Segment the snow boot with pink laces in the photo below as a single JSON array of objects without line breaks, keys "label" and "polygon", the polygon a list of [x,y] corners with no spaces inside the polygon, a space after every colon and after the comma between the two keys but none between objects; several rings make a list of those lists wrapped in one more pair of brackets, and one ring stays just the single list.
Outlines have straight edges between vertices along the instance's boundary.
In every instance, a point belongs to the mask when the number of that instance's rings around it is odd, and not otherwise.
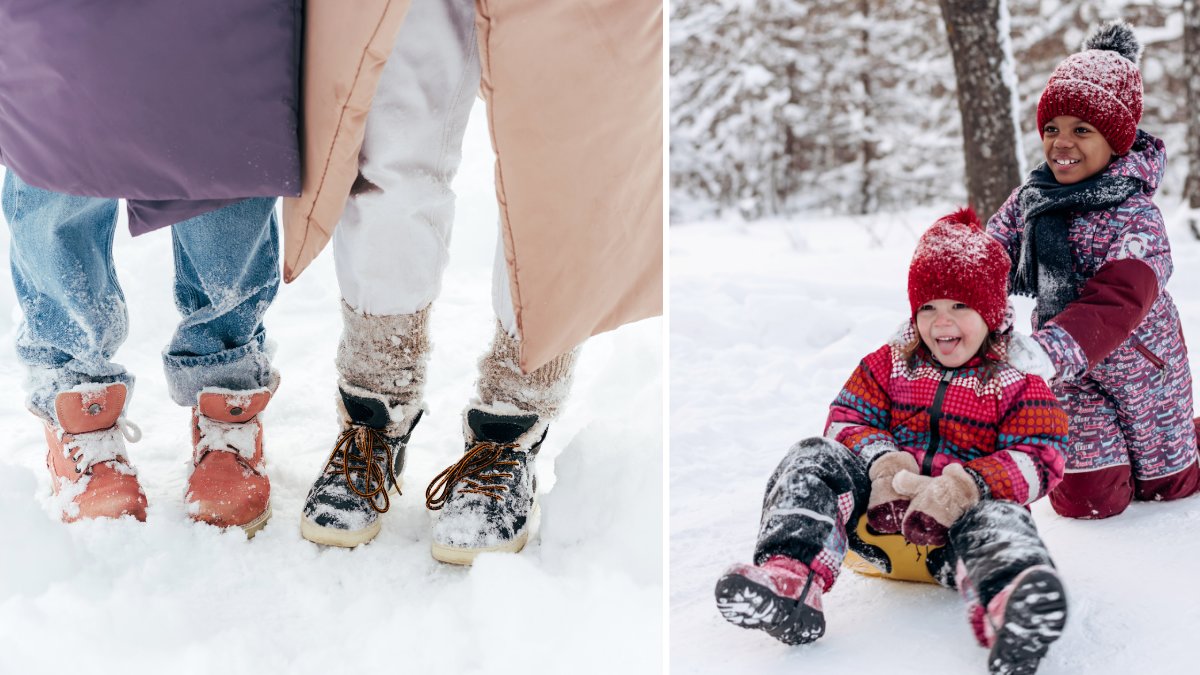
[{"label": "snow boot with pink laces", "polygon": [[727,621],[743,628],[761,630],[789,646],[814,642],[825,633],[825,622],[821,599],[824,590],[822,579],[805,564],[785,556],[776,555],[769,558],[760,565],[736,564],[728,568],[716,584],[715,595],[718,609]]},{"label": "snow boot with pink laces", "polygon": [[193,520],[221,527],[240,527],[252,538],[266,523],[270,516],[270,484],[265,469],[262,445],[262,427],[259,417],[271,398],[271,390],[267,388],[245,391],[235,391],[209,387],[200,392],[197,405],[193,410],[193,470],[188,480],[185,499],[189,513]]},{"label": "snow boot with pink laces", "polygon": [[58,394],[55,399],[56,424],[46,421],[45,432],[48,448],[47,465],[51,474],[53,491],[61,505],[61,517],[64,522],[74,522],[81,519],[132,517],[139,521],[145,521],[147,502],[133,468],[125,457],[124,440],[136,441],[141,437],[137,427],[126,421],[122,415],[128,391],[125,384],[85,383]]}]

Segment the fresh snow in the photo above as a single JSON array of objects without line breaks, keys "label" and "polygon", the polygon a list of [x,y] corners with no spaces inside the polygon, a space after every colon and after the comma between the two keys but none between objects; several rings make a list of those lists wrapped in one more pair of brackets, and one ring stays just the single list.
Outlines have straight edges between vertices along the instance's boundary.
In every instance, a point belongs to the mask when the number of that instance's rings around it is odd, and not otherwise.
[{"label": "fresh snow", "polygon": [[[894,675],[986,673],[986,651],[975,644],[959,594],[940,587],[866,578],[845,570],[824,601],[828,633],[814,644],[789,648],[760,631],[741,629],[722,620],[713,598],[714,583],[730,563],[751,561],[766,481],[792,442],[821,433],[829,404],[861,358],[887,341],[908,315],[907,267],[920,232],[957,206],[949,204],[869,217],[806,217],[746,224],[734,222],[688,224],[671,227],[670,412],[670,653],[672,672],[832,675],[867,672]],[[1038,675],[1182,672],[1193,670],[1200,592],[1200,496],[1172,503],[1135,503],[1122,516],[1102,521],[1074,521],[1056,516],[1043,499],[1032,507],[1036,522],[1062,574],[1069,601],[1065,635],[1052,647]],[[1168,287],[1179,307],[1189,342],[1200,345],[1200,245],[1187,229],[1184,210],[1164,203],[1176,268]],[[1031,300],[1017,297],[1017,328],[1028,331]]]},{"label": "fresh snow", "polygon": [[[190,452],[190,412],[169,400],[159,355],[178,319],[171,295],[171,245],[166,231],[131,239],[121,221],[114,254],[129,302],[130,338],[115,358],[138,376],[127,415],[145,431],[143,439],[127,448],[149,498],[148,522],[102,521],[64,525],[54,518],[41,423],[24,409],[21,384],[26,375],[12,351],[19,314],[8,274],[0,275],[0,505],[5,535],[0,547],[0,673],[296,673],[393,672],[484,673],[652,673],[661,670],[663,633],[662,320],[643,321],[589,341],[580,356],[573,395],[545,441],[539,464],[543,517],[540,539],[520,554],[484,554],[472,569],[434,562],[422,488],[463,451],[461,409],[472,396],[476,364],[494,331],[490,286],[496,227],[492,156],[482,107],[475,107],[456,188],[461,198],[445,287],[431,314],[433,353],[429,366],[428,412],[413,435],[403,497],[395,498],[376,541],[352,551],[319,547],[299,537],[302,502],[338,435],[334,359],[341,323],[338,291],[329,250],[293,284],[284,286],[265,320],[283,382],[263,417],[265,453],[273,490],[273,518],[254,539],[189,522],[182,499]],[[8,242],[4,226],[0,250],[6,259]]]}]

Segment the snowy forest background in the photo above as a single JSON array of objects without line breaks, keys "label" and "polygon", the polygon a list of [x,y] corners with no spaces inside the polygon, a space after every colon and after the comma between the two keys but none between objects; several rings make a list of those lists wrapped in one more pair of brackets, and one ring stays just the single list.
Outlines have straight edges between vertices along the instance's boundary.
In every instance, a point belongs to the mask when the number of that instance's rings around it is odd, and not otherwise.
[{"label": "snowy forest background", "polygon": [[[1108,19],[1123,18],[1132,23],[1144,48],[1141,67],[1146,93],[1142,128],[1165,139],[1170,160],[1159,200],[1183,199],[1190,165],[1200,175],[1200,160],[1187,161],[1188,132],[1200,138],[1197,104],[1189,107],[1185,60],[1185,15],[1196,21],[1195,0],[1108,0],[1100,3],[1069,0],[772,0],[675,0],[670,7],[670,198],[672,223],[735,217],[751,220],[811,212],[866,215],[936,203],[965,203],[963,138],[954,67],[941,5],[964,11],[999,5],[998,33],[1010,52],[1015,72],[1022,176],[1042,159],[1034,120],[1038,97],[1052,69],[1066,56],[1077,51],[1090,28]],[[1188,185],[1193,207],[1200,207],[1200,180]],[[1200,76],[1193,76],[1193,96],[1200,91]]]}]

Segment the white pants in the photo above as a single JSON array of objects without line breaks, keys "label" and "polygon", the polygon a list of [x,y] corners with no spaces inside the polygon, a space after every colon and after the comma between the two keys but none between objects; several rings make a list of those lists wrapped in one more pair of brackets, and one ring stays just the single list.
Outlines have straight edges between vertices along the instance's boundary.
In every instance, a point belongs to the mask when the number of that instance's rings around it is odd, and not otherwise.
[{"label": "white pants", "polygon": [[[385,67],[367,120],[360,158],[360,175],[378,188],[351,197],[333,236],[335,265],[342,295],[353,310],[375,315],[413,314],[429,305],[438,295],[448,259],[449,238],[454,217],[455,197],[450,185],[461,161],[462,139],[481,76],[475,26],[474,0],[413,0],[393,51]],[[502,242],[498,242],[493,284],[493,306],[508,334],[515,334],[515,321]]]}]

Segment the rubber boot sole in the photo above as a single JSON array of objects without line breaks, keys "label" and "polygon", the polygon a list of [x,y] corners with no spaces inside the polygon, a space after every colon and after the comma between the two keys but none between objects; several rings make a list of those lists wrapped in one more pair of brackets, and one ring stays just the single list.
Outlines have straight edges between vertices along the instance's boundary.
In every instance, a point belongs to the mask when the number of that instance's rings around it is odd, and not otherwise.
[{"label": "rubber boot sole", "polygon": [[[715,590],[716,603],[721,614],[727,621],[742,628],[762,630],[785,644],[794,645],[811,643],[825,634],[825,621],[822,613],[797,600],[778,596],[772,590],[740,574],[727,574],[718,580]],[[808,592],[806,588],[801,597]]]},{"label": "rubber boot sole", "polygon": [[431,554],[438,561],[451,564],[462,565],[471,565],[477,556],[483,553],[498,552],[516,553],[522,550],[538,527],[540,520],[540,505],[535,502],[526,523],[525,527],[516,534],[512,540],[498,545],[489,547],[467,548],[454,547],[432,542],[431,547]]},{"label": "rubber boot sole", "polygon": [[999,627],[988,660],[989,672],[993,675],[1030,675],[1035,673],[1050,644],[1060,637],[1066,622],[1067,608],[1065,591],[1057,574],[1051,568],[1036,568],[1025,573],[1006,602],[1004,614],[1004,625]]},{"label": "rubber boot sole", "polygon": [[264,512],[247,523],[240,526],[246,534],[247,539],[252,539],[266,524],[272,514],[272,510],[269,504]]}]

